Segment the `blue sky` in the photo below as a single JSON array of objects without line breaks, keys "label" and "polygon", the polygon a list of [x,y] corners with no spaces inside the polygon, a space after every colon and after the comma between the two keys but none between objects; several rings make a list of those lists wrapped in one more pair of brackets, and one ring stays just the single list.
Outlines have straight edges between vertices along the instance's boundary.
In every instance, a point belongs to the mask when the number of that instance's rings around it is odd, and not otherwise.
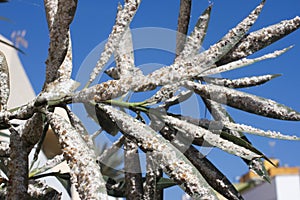
[{"label": "blue sky", "polygon": [[[1,29],[0,33],[9,39],[12,32],[19,30],[26,30],[25,38],[28,42],[28,48],[22,48],[27,55],[20,55],[21,60],[36,93],[40,91],[44,81],[45,61],[47,57],[49,40],[43,5],[43,1],[28,0],[10,0],[12,2],[0,5],[0,16],[8,18],[13,22],[0,21]],[[292,45],[296,45],[293,49],[278,58],[261,62],[251,66],[222,75],[224,77],[235,78],[247,76],[279,73],[283,75],[262,86],[246,89],[247,92],[265,97],[270,98],[300,111],[299,92],[300,78],[300,31],[297,31],[254,55],[257,56]],[[78,7],[74,21],[71,27],[73,43],[74,68],[73,77],[75,77],[84,60],[94,48],[108,37],[114,22],[118,0],[106,1],[96,1],[86,0],[78,2]],[[249,13],[260,1],[256,0],[249,1],[243,0],[214,0],[209,29],[203,45],[204,50],[220,39],[229,29],[233,27]],[[132,23],[130,28],[156,27],[176,30],[179,4],[179,0],[144,0],[141,5]],[[300,142],[292,142],[275,140],[260,137],[248,136],[255,146],[267,155],[279,158],[282,165],[300,166],[300,159],[297,155],[300,148]],[[287,0],[283,1],[277,0],[268,0],[261,15],[251,31],[300,15],[300,0]],[[264,118],[232,109],[228,109],[237,122],[254,126],[265,129],[273,129],[289,134],[296,134],[300,137],[300,122],[288,122]],[[239,158],[214,150],[209,155],[212,161],[232,180],[246,172],[247,168]],[[148,49],[136,51],[136,65],[147,65],[147,63],[159,63],[163,65],[169,65],[173,62],[174,54]],[[193,6],[190,27],[190,32],[198,17],[209,4],[207,0],[193,0]],[[269,141],[276,141],[275,147],[270,148]],[[178,194],[178,190],[170,189],[168,193]],[[171,199],[180,199],[178,196]]]}]

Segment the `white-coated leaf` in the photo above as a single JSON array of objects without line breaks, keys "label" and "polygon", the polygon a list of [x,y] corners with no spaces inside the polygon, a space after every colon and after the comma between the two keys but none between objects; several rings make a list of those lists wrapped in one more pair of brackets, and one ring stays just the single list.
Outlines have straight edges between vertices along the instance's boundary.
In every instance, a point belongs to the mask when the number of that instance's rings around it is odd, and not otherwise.
[{"label": "white-coated leaf", "polygon": [[169,142],[159,135],[152,129],[148,126],[126,114],[107,105],[100,105],[100,109],[107,113],[118,125],[124,135],[137,143],[139,147],[146,151],[150,151],[155,158],[158,162],[159,166],[163,168],[165,173],[176,182],[188,193],[194,198],[199,199],[217,199],[209,186],[205,180],[197,170],[184,155]]},{"label": "white-coated leaf", "polygon": [[252,134],[258,135],[260,136],[273,138],[285,140],[300,140],[300,138],[296,136],[293,136],[285,135],[279,132],[269,130],[265,131],[248,125],[240,124],[229,122],[223,122],[224,126],[229,129],[232,130],[240,131],[245,132]]},{"label": "white-coated leaf", "polygon": [[88,146],[82,138],[80,133],[67,121],[59,115],[54,113],[47,113],[47,117],[52,129],[56,134],[58,136],[59,142],[62,148],[64,158],[65,158],[70,168],[71,181],[75,185],[81,199],[107,199],[107,194],[104,180],[100,172],[100,168],[96,162],[96,155],[94,150],[88,147]]},{"label": "white-coated leaf", "polygon": [[7,109],[7,104],[9,96],[10,91],[9,72],[8,65],[4,54],[0,51],[0,111],[4,110],[5,112]]},{"label": "white-coated leaf", "polygon": [[211,9],[212,6],[209,6],[201,15],[198,19],[197,23],[194,28],[193,32],[186,38],[186,41],[184,47],[182,51],[176,59],[175,62],[177,62],[181,60],[182,59],[186,59],[196,55],[201,47],[203,41],[206,34],[207,29],[210,17]]},{"label": "white-coated leaf", "polygon": [[300,17],[298,16],[290,20],[286,20],[282,21],[279,23],[266,27],[256,31],[252,32],[244,37],[235,47],[234,49],[225,56],[218,62],[217,63],[218,66],[226,64],[233,61],[238,60],[254,53],[260,50],[282,38],[296,30],[300,27]]},{"label": "white-coated leaf", "polygon": [[110,58],[116,47],[125,33],[135,14],[141,2],[141,0],[127,0],[129,1],[125,1],[125,4],[123,9],[119,4],[116,20],[111,33],[109,36],[107,43],[105,45],[104,49],[99,58],[93,71],[90,75],[90,79],[86,85],[86,87],[90,85],[95,79],[99,73],[103,68]]},{"label": "white-coated leaf", "polygon": [[201,73],[201,76],[206,76],[220,73],[225,72],[243,67],[250,65],[255,63],[266,59],[275,58],[280,55],[292,48],[292,46],[290,46],[290,47],[275,51],[272,53],[266,54],[262,56],[257,58],[249,59],[246,58],[235,61],[218,67],[210,69]]},{"label": "white-coated leaf", "polygon": [[238,109],[251,113],[264,116],[266,117],[279,119],[283,120],[287,120],[300,121],[300,113],[288,107],[269,99],[267,99],[250,94],[229,88],[209,84],[205,85],[189,81],[183,82],[183,86],[193,91],[198,94],[204,98],[210,99],[219,103],[225,104]]},{"label": "white-coated leaf", "polygon": [[213,133],[210,131],[203,128],[179,119],[171,116],[163,115],[161,117],[165,123],[177,129],[184,137],[194,139],[204,139],[209,145],[217,147],[227,152],[246,159],[248,160],[252,160],[253,159],[262,156],[257,154],[250,150],[235,144],[234,143],[227,140],[222,139],[219,134]]},{"label": "white-coated leaf", "polygon": [[52,82],[46,85],[43,92],[40,95],[41,98],[44,98],[48,100],[57,100],[73,92],[79,87],[80,83],[71,79],[68,79],[64,81],[59,81],[59,80]]},{"label": "white-coated leaf", "polygon": [[279,76],[282,76],[279,74],[273,74],[271,75],[267,74],[269,75],[255,76],[242,78],[236,79],[217,78],[213,77],[203,77],[200,79],[204,81],[207,83],[211,84],[218,85],[231,88],[240,88],[256,86],[263,84]]}]

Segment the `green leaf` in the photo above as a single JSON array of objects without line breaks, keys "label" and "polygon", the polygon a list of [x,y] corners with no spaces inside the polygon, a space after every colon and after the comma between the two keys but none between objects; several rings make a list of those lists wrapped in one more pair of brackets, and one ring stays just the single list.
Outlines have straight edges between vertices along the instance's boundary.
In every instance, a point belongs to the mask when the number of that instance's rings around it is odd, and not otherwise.
[{"label": "green leaf", "polygon": [[176,185],[178,184],[171,179],[162,177],[158,180],[157,185],[157,189],[159,189],[159,190],[171,187]]},{"label": "green leaf", "polygon": [[101,109],[99,109],[99,104],[96,104],[95,108],[95,112],[97,117],[98,122],[102,129],[113,136],[114,136],[119,132],[119,128],[115,122],[110,118],[108,114]]}]

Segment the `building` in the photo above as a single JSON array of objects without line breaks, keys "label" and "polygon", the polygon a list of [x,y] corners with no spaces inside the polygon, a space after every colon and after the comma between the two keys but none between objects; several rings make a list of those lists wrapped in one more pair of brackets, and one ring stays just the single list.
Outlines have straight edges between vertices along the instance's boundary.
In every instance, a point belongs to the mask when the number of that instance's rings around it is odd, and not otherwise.
[{"label": "building", "polygon": [[265,166],[268,172],[271,179],[270,183],[262,181],[258,176],[251,171],[241,177],[240,182],[236,185],[238,189],[242,194],[245,200],[289,200],[296,200],[300,199],[300,167],[281,167],[279,164],[279,160],[275,159],[271,159],[275,166],[272,165],[266,161],[264,161]]}]

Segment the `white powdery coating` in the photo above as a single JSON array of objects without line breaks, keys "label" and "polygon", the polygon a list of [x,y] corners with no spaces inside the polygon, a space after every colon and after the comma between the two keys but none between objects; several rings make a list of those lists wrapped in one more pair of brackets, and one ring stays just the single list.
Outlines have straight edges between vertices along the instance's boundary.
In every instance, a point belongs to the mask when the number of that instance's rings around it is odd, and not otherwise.
[{"label": "white powdery coating", "polygon": [[272,25],[251,33],[241,40],[237,45],[235,49],[223,58],[220,61],[221,64],[231,62],[231,61],[240,59],[252,54],[257,51],[269,45],[296,30],[300,27],[300,17],[298,16],[290,20],[285,20],[280,22],[280,23]]},{"label": "white powdery coating", "polygon": [[248,160],[252,160],[254,158],[259,157],[259,155],[243,147],[237,145],[231,142],[221,138],[220,135],[210,132],[210,131],[195,125],[179,119],[169,116],[162,116],[165,122],[180,131],[179,133],[181,134],[185,134],[186,137],[191,137],[195,139],[202,139],[202,138],[208,143],[213,146],[217,147],[227,152],[246,159]]},{"label": "white powdery coating", "polygon": [[59,139],[59,143],[61,144],[64,157],[67,161],[70,168],[71,179],[72,183],[76,186],[78,192],[81,199],[107,199],[105,183],[101,174],[99,165],[96,163],[95,152],[91,149],[89,149],[87,145],[76,130],[64,119],[60,116],[54,113],[48,113],[47,115],[50,124],[55,133],[57,134]]},{"label": "white powdery coating", "polygon": [[[196,66],[200,64],[201,64],[206,68],[218,61],[218,60],[229,52],[242,38],[248,31],[250,28],[254,23],[258,17],[264,5],[265,1],[261,1],[263,2],[253,10],[248,17],[247,17],[234,28],[229,31],[220,41],[213,45],[207,50],[197,56],[191,61],[192,65]],[[206,62],[206,66],[201,63]]]},{"label": "white powdery coating", "polygon": [[235,69],[247,66],[266,59],[275,58],[279,56],[287,51],[293,47],[291,46],[292,47],[285,48],[281,50],[277,50],[272,53],[267,54],[257,58],[252,59],[248,59],[244,58],[227,64],[220,66],[216,68],[210,69],[202,73],[201,72],[201,76],[206,76],[220,73],[229,71]]},{"label": "white powdery coating", "polygon": [[5,142],[0,142],[0,156],[3,157],[9,156],[9,143]]},{"label": "white powdery coating", "polygon": [[38,198],[42,198],[46,200],[50,199],[52,200],[56,200],[61,199],[61,193],[58,192],[52,188],[47,185],[46,182],[38,180],[29,180],[28,189],[28,193],[30,196],[31,197],[35,199]]},{"label": "white powdery coating", "polygon": [[44,91],[40,94],[40,98],[44,98],[48,100],[57,100],[70,94],[75,90],[76,90],[79,85],[79,83],[71,79],[68,79],[63,81],[59,80],[55,80],[55,81],[50,83],[45,86]]},{"label": "white powdery coating", "polygon": [[128,137],[135,141],[141,148],[152,153],[152,154],[159,162],[160,167],[164,168],[164,171],[172,178],[177,182],[184,183],[181,187],[183,187],[189,194],[195,198],[202,199],[215,199],[210,190],[209,186],[203,178],[199,173],[187,159],[183,156],[181,152],[174,147],[166,140],[160,135],[156,134],[151,128],[135,119],[122,112],[115,109],[110,106],[103,106],[102,109],[109,114],[112,119],[115,120],[119,127],[124,133]]},{"label": "white powdery coating", "polygon": [[[70,41],[69,32],[69,26],[73,20],[77,5],[77,0],[66,0],[64,1],[59,1],[57,10],[55,14],[54,19],[50,28],[50,43],[48,53],[48,57],[46,61],[46,84],[58,79],[60,75],[65,74],[62,76],[69,76],[70,66],[67,61],[60,71],[58,71],[64,60],[67,55],[70,59],[70,51],[68,56],[67,53],[70,46],[69,45]],[[47,6],[46,9],[47,12]]]},{"label": "white powdery coating", "polygon": [[177,83],[173,83],[175,84],[166,85],[164,86],[151,97],[147,100],[147,102],[152,103],[159,103],[159,102],[167,100],[173,97],[175,92],[178,90],[179,84]]},{"label": "white powdery coating", "polygon": [[193,31],[190,36],[187,37],[186,42],[184,46],[184,48],[180,54],[176,59],[175,62],[180,62],[181,59],[185,60],[186,59],[192,56],[196,55],[201,47],[202,42],[206,34],[206,31],[208,26],[209,18],[210,18],[211,6],[209,6],[199,18],[197,23]]},{"label": "white powdery coating", "polygon": [[136,0],[130,0],[125,2],[124,8],[122,10],[119,6],[115,24],[113,27],[111,34],[109,36],[107,43],[106,43],[103,51],[100,56],[99,60],[98,60],[94,69],[90,76],[90,78],[88,84],[92,83],[93,81],[99,73],[110,58],[115,49],[125,32],[132,20],[137,10],[140,3],[140,1]]},{"label": "white powdery coating", "polygon": [[82,138],[86,143],[89,147],[89,148],[94,149],[94,144],[92,138],[89,134],[88,132],[81,121],[72,111],[67,108],[68,109],[65,109],[67,113],[69,118],[72,125],[77,131],[79,133],[80,133]]},{"label": "white powdery coating", "polygon": [[117,77],[121,78],[133,76],[141,76],[143,75],[140,69],[135,67],[134,63],[134,59],[133,48],[131,32],[129,27],[128,27],[123,36],[119,44],[116,48],[115,52],[116,70],[118,73]]},{"label": "white powdery coating", "polygon": [[5,112],[7,109],[7,103],[9,96],[10,90],[9,73],[7,62],[4,54],[0,51],[0,111],[4,110]]},{"label": "white powdery coating", "polygon": [[245,132],[261,136],[265,137],[276,138],[274,139],[292,140],[300,140],[300,138],[296,136],[293,136],[285,135],[279,132],[269,130],[265,131],[254,127],[252,127],[248,125],[240,124],[229,122],[223,122],[225,127],[226,127],[233,130]]},{"label": "white powdery coating", "polygon": [[272,100],[263,98],[258,96],[239,91],[233,89],[215,85],[208,84],[204,85],[189,81],[185,81],[183,86],[195,92],[204,98],[210,99],[219,103],[225,104],[238,109],[251,113],[277,119],[299,121],[300,119],[300,114],[294,110],[288,107],[278,103]]},{"label": "white powdery coating", "polygon": [[262,84],[280,75],[263,75],[261,76],[255,76],[242,78],[236,79],[227,79],[221,78],[205,77],[203,78],[206,83],[208,83],[221,86],[232,88],[239,88],[255,86]]},{"label": "white powdery coating", "polygon": [[69,35],[68,37],[69,39],[67,53],[65,57],[63,62],[59,68],[57,74],[58,72],[57,78],[60,80],[58,81],[63,81],[67,80],[71,78],[72,68],[73,68],[72,61],[72,47],[71,34],[69,30]]},{"label": "white powdery coating", "polygon": [[212,46],[207,50],[200,54],[193,57],[193,59],[186,60],[182,60],[176,62],[172,65],[162,68],[153,72],[146,76],[148,82],[146,85],[142,85],[136,89],[138,91],[145,90],[149,84],[157,85],[164,85],[172,83],[185,79],[191,78],[200,74],[209,67],[210,67],[229,51],[245,34],[256,20],[263,6],[264,0],[251,14],[222,38],[221,41]]},{"label": "white powdery coating", "polygon": [[54,19],[55,15],[57,11],[58,5],[58,0],[44,0],[44,3],[46,14],[48,25],[49,31],[52,26],[54,21]]},{"label": "white powdery coating", "polygon": [[62,154],[58,155],[57,154],[54,158],[47,160],[47,162],[40,168],[38,169],[41,171],[46,171],[46,170],[54,168],[56,166],[64,161],[64,158]]}]

